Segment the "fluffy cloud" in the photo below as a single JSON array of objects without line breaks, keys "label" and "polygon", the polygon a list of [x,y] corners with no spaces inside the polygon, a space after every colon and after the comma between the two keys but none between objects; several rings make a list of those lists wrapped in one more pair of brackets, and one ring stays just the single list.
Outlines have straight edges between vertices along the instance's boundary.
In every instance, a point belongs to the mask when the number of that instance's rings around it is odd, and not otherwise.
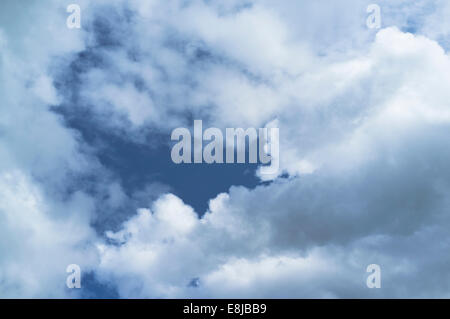
[{"label": "fluffy cloud", "polygon": [[0,177],[0,214],[2,239],[0,247],[1,256],[0,263],[0,296],[11,298],[36,297],[56,298],[68,295],[68,291],[65,286],[66,267],[71,264],[76,263],[87,270],[97,263],[97,256],[92,246],[96,238],[94,230],[89,226],[90,216],[93,210],[92,201],[81,193],[76,194],[63,203],[55,203],[53,199],[46,197],[36,185],[19,171],[15,171],[8,173],[2,173]]},{"label": "fluffy cloud", "polygon": [[[318,169],[296,178],[283,179],[253,190],[237,187],[211,201],[209,213],[199,219],[174,196],[166,196],[155,203],[154,212],[143,210],[117,233],[109,233],[110,238],[120,242],[119,246],[102,246],[103,264],[100,271],[105,278],[114,278],[122,295],[138,297],[148,296],[165,297],[175,296],[250,297],[321,297],[378,296],[401,297],[409,286],[409,296],[446,296],[445,289],[428,284],[449,273],[444,268],[438,273],[431,272],[443,261],[432,258],[427,262],[422,261],[423,255],[411,250],[415,242],[434,249],[441,257],[447,247],[437,247],[433,237],[427,238],[432,231],[445,241],[449,186],[446,165],[450,155],[445,146],[448,133],[448,76],[450,69],[448,54],[436,43],[426,38],[402,32],[394,27],[379,32],[368,53],[344,62],[330,64],[317,78],[334,79],[329,81],[308,81],[308,85],[318,91],[330,85],[328,94],[310,102],[309,117],[292,122],[295,112],[302,111],[302,107],[292,108],[280,117],[280,128],[287,128],[281,147],[289,155],[284,161],[286,170],[293,175],[301,171],[295,164],[306,160]],[[386,288],[380,293],[370,292],[364,285],[365,266],[378,262],[386,272]],[[301,128],[311,119],[315,120],[306,135],[318,139],[322,128],[334,131],[333,139],[324,138],[318,143],[304,144]],[[345,112],[345,101],[354,101],[363,97],[367,100],[357,109],[351,105],[343,115],[333,113],[319,119],[315,113],[330,111],[332,105]],[[134,271],[136,284],[132,284],[129,273],[121,271],[123,259],[138,261],[127,263]],[[188,285],[194,277],[199,279],[196,288]],[[186,226],[173,233],[179,222]],[[304,81],[300,80],[296,84],[300,89]],[[297,96],[302,99],[302,91]]]},{"label": "fluffy cloud", "polygon": [[[321,1],[306,3],[289,2],[194,1],[187,5],[180,1],[116,1],[82,2],[83,30],[72,30],[65,28],[65,6],[52,2],[42,7],[35,3],[25,8],[7,0],[0,15],[0,90],[2,113],[0,120],[0,297],[65,297],[65,267],[74,262],[93,273],[99,281],[115,287],[121,297],[447,297],[448,289],[442,284],[450,275],[447,270],[449,189],[448,150],[450,62],[445,37],[448,32],[444,19],[437,19],[448,7],[444,1],[419,1],[416,5],[395,1],[382,1],[384,28],[376,32],[365,27],[365,3],[350,0],[340,4]],[[167,193],[129,218],[118,228],[107,221],[130,214],[132,205],[166,186],[149,186],[140,193],[131,194],[98,161],[99,148],[88,144],[83,135],[70,127],[66,115],[72,112],[91,116],[97,129],[116,134],[129,143],[142,142],[149,130],[165,134],[178,125],[188,125],[193,116],[220,127],[261,127],[276,118],[281,131],[281,166],[284,177],[251,189],[237,186],[211,200],[207,214],[200,216],[180,198]],[[374,262],[382,266],[382,290],[370,290],[365,286],[366,266]],[[45,19],[27,19],[28,12]]]},{"label": "fluffy cloud", "polygon": [[[94,212],[94,201],[82,191],[71,191],[74,175],[81,177],[96,167],[96,161],[84,152],[78,134],[65,126],[62,118],[50,109],[61,101],[52,79],[49,73],[53,56],[69,54],[83,49],[83,43],[79,35],[70,32],[65,26],[65,10],[54,2],[43,5],[36,3],[24,7],[12,1],[5,1],[2,5],[0,29],[0,86],[1,106],[0,129],[0,218],[1,222],[0,271],[0,297],[58,297],[69,296],[65,284],[67,264],[78,263],[87,269],[95,262],[96,255],[92,245],[97,239],[94,229],[89,226]],[[48,40],[49,33],[60,40],[56,43]],[[54,9],[50,14],[46,14],[47,5]],[[30,19],[28,15],[34,15],[35,19]]]}]

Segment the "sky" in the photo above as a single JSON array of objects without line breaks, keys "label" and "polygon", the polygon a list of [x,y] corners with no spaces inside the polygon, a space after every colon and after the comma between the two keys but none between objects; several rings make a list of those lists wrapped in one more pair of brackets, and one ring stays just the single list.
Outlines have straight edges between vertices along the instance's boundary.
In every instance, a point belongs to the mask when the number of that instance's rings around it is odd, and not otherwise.
[{"label": "sky", "polygon": [[[0,298],[450,298],[450,180],[448,139],[450,132],[450,2],[445,0],[343,0],[285,0],[170,0],[26,1],[1,0],[0,9]],[[279,171],[269,176],[261,173],[261,164],[173,164],[171,132],[181,126],[192,130],[194,120],[202,120],[204,128],[279,128]],[[81,28],[67,28],[67,5],[76,4],[81,7]],[[67,287],[67,266],[75,264],[81,268],[81,289]],[[380,265],[381,288],[367,287],[367,265]],[[381,28],[367,27],[368,5],[377,4],[381,9]]]}]

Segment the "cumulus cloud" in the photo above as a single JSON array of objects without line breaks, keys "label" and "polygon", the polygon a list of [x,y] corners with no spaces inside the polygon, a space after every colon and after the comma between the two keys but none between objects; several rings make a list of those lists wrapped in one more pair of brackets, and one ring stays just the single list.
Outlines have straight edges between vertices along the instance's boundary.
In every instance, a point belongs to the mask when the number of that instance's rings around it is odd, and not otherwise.
[{"label": "cumulus cloud", "polygon": [[0,247],[1,256],[0,263],[0,296],[11,298],[36,297],[56,298],[69,295],[65,285],[66,275],[65,270],[68,265],[76,263],[87,270],[97,263],[97,256],[91,245],[96,239],[95,231],[89,226],[89,219],[93,209],[91,200],[79,192],[63,203],[55,203],[53,199],[46,197],[36,185],[19,171],[15,171],[7,173],[2,173],[0,179],[0,214],[2,239]]},{"label": "cumulus cloud", "polygon": [[[92,248],[96,238],[95,230],[89,226],[94,210],[93,200],[82,191],[71,192],[71,177],[75,175],[81,177],[96,167],[96,162],[90,160],[90,155],[83,152],[79,136],[65,126],[62,119],[50,109],[61,101],[49,72],[52,56],[72,53],[83,49],[83,43],[77,35],[59,26],[65,24],[65,11],[58,11],[59,6],[54,2],[47,4],[54,10],[46,16],[47,5],[31,4],[25,7],[12,1],[5,1],[2,5],[0,29],[1,46],[0,91],[1,100],[0,141],[1,156],[0,169],[0,217],[1,221],[0,272],[0,297],[58,297],[69,296],[65,286],[66,266],[76,262],[88,269],[97,256]],[[57,43],[48,40],[48,32],[61,41]],[[46,19],[29,19],[28,14],[33,14],[37,17],[44,15]]]},{"label": "cumulus cloud", "polygon": [[[365,2],[349,0],[339,4],[328,1],[307,2],[243,1],[192,2],[116,1],[81,2],[83,17],[81,30],[66,29],[64,3],[31,4],[24,9],[13,1],[6,1],[0,15],[0,94],[1,98],[0,137],[0,297],[71,297],[65,286],[65,266],[76,262],[100,281],[114,287],[122,297],[448,297],[448,289],[442,284],[450,275],[447,269],[449,186],[447,139],[449,135],[450,66],[445,19],[438,18],[448,9],[445,1],[431,0],[405,4],[401,1],[382,1],[384,28],[376,31],[365,28]],[[188,125],[193,117],[219,127],[262,127],[275,119],[280,127],[280,176],[251,190],[238,185],[210,200],[208,212],[201,216],[174,194],[166,194],[153,201],[154,194],[168,190],[164,185],[150,184],[139,192],[130,192],[99,161],[100,150],[72,127],[65,115],[75,113],[85,115],[96,129],[118,135],[127,143],[142,143],[149,131],[167,135],[174,127]],[[365,285],[366,267],[374,262],[382,267],[383,290],[369,290]],[[141,208],[122,223],[137,202]],[[28,12],[45,20],[26,18]]]},{"label": "cumulus cloud", "polygon": [[[319,143],[303,144],[301,130],[306,119],[291,121],[298,108],[293,107],[281,116],[280,127],[289,130],[282,141],[282,150],[293,150],[284,161],[286,169],[291,175],[301,172],[297,164],[305,160],[318,167],[315,171],[250,190],[241,187],[235,188],[211,201],[209,212],[199,220],[191,213],[185,229],[176,233],[182,238],[171,237],[171,230],[177,223],[168,216],[176,216],[183,222],[191,208],[180,206],[180,199],[170,196],[158,200],[154,213],[145,210],[125,224],[123,230],[108,236],[122,242],[119,247],[102,247],[105,263],[101,272],[107,277],[120,278],[119,292],[125,296],[200,296],[227,297],[308,296],[319,297],[378,296],[401,297],[407,287],[415,287],[410,296],[446,296],[446,291],[439,288],[432,290],[426,281],[437,281],[437,277],[449,275],[443,268],[440,274],[427,273],[434,263],[422,263],[421,256],[405,248],[412,242],[426,240],[421,244],[432,247],[436,244],[432,238],[424,239],[433,230],[444,236],[442,223],[446,223],[447,195],[449,188],[446,167],[449,155],[445,148],[448,131],[448,56],[437,43],[426,38],[402,32],[394,27],[379,31],[368,53],[347,61],[331,64],[323,70],[323,78],[335,80],[326,97],[312,95],[308,120],[315,119],[308,136],[319,138],[321,128],[334,130],[333,139],[323,139]],[[388,287],[379,294],[367,292],[363,281],[365,266],[378,262],[387,272]],[[116,263],[133,252],[138,252],[145,261],[139,260],[136,265],[148,265],[135,277],[145,281],[130,286],[130,277],[124,277]],[[357,109],[353,106],[344,113],[318,119],[315,113],[330,111],[332,105],[340,111],[346,111],[343,103],[361,98],[363,93],[367,100]],[[166,216],[172,222],[165,226],[166,233],[150,220]],[[323,89],[330,83],[317,80],[307,84]],[[199,285],[195,288],[188,286],[191,278],[199,278]],[[175,270],[159,270],[170,263]],[[444,254],[445,247],[437,250]]]}]

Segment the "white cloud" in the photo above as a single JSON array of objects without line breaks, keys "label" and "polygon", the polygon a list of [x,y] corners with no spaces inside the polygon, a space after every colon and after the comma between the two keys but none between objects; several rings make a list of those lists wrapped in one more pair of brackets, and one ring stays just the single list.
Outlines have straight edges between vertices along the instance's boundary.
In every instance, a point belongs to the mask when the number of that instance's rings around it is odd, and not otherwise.
[{"label": "white cloud", "polygon": [[97,164],[82,152],[79,136],[65,126],[62,119],[49,109],[60,101],[49,70],[52,57],[76,52],[84,48],[80,33],[70,33],[65,26],[65,12],[54,2],[49,2],[45,5],[34,3],[27,6],[20,5],[13,1],[5,1],[2,5],[0,24],[1,43],[0,94],[1,98],[0,141],[1,156],[0,165],[0,280],[0,296],[21,298],[28,297],[63,297],[69,295],[65,285],[67,264],[77,263],[86,271],[97,261],[93,244],[97,239],[95,232],[90,226],[94,211],[94,201],[82,191],[70,192],[70,178],[74,175],[87,173]]},{"label": "white cloud", "polygon": [[[217,297],[347,297],[352,296],[381,297],[402,297],[407,288],[409,296],[442,296],[448,294],[443,288],[426,285],[427,280],[435,281],[437,276],[448,276],[447,270],[440,268],[439,274],[426,272],[436,266],[433,261],[424,264],[411,250],[411,243],[424,241],[422,245],[433,246],[434,239],[425,235],[433,228],[445,238],[445,233],[436,222],[446,220],[445,213],[449,205],[445,197],[450,190],[446,170],[450,153],[445,151],[448,119],[447,115],[449,58],[438,44],[425,38],[401,32],[393,27],[380,31],[369,52],[345,63],[331,64],[327,69],[339,85],[341,79],[348,82],[329,93],[327,103],[322,103],[322,95],[316,102],[311,94],[310,118],[293,120],[294,114],[302,108],[291,108],[281,117],[279,126],[286,129],[281,150],[292,149],[284,163],[288,171],[298,172],[302,167],[290,169],[306,159],[317,168],[296,179],[279,180],[268,186],[260,186],[253,190],[237,187],[211,201],[209,213],[199,220],[191,213],[184,229],[172,234],[176,220],[185,221],[185,212],[192,211],[173,196],[162,197],[155,205],[155,213],[145,210],[125,224],[123,230],[109,236],[123,240],[120,246],[102,246],[103,262],[100,272],[104,279],[118,282],[119,291],[123,297],[178,297],[182,296]],[[385,289],[376,293],[365,287],[365,267],[372,263],[380,263],[385,274]],[[343,115],[331,113],[325,118],[313,118],[314,112],[332,111],[331,105],[341,112],[346,110],[339,105],[358,99],[359,89],[368,95],[359,109],[351,108]],[[323,127],[335,131],[333,140],[322,139],[319,143],[302,146],[304,137],[318,138]],[[135,272],[123,272],[118,265],[126,259],[132,261],[127,263]],[[175,216],[168,224],[152,222],[159,216]],[[316,120],[304,136],[301,125],[312,118]],[[187,286],[192,278],[199,278],[199,288]],[[311,86],[330,85],[319,80]],[[437,249],[437,255],[443,255],[445,248]],[[332,127],[335,120],[342,126]]]},{"label": "white cloud", "polygon": [[[30,6],[25,9],[9,0],[0,14],[1,82],[0,161],[0,295],[8,297],[65,297],[65,267],[73,262],[95,272],[101,281],[115,285],[122,297],[387,297],[448,296],[448,291],[439,281],[450,276],[447,270],[448,223],[449,161],[448,142],[450,63],[445,47],[445,22],[433,20],[438,10],[432,11],[418,30],[428,37],[408,34],[390,26],[375,34],[365,28],[365,6],[349,0],[343,6],[322,1],[303,5],[268,1],[242,9],[238,1],[208,5],[198,0],[185,7],[178,2],[131,2],[132,13],[122,9],[123,1],[83,4],[83,31],[65,29],[65,11],[63,5]],[[104,174],[96,159],[87,151],[81,136],[69,128],[49,107],[69,101],[71,93],[57,88],[54,82],[55,65],[74,62],[84,48],[96,54],[97,61],[85,66],[76,87],[81,97],[74,108],[92,108],[99,126],[110,132],[118,127],[123,139],[135,139],[141,129],[150,128],[165,132],[186,122],[186,112],[205,117],[218,126],[262,126],[276,117],[280,126],[282,168],[290,177],[251,190],[237,186],[211,200],[208,214],[201,218],[177,196],[166,194],[123,224],[121,230],[106,232],[107,241],[98,238],[89,224],[96,218],[99,202],[118,210],[128,198],[119,182],[105,178],[105,200],[72,189],[71,181],[92,173]],[[384,290],[368,291],[365,286],[365,267],[373,262],[382,265]],[[394,1],[383,13],[387,25],[397,21],[403,28],[409,23],[393,14],[401,5]],[[405,11],[409,17],[424,8],[407,4]],[[45,19],[27,19],[27,11]],[[93,33],[101,22],[110,27]],[[199,287],[189,285],[194,278],[199,278]],[[445,10],[445,2],[431,1]]]},{"label": "white cloud", "polygon": [[91,200],[83,194],[75,194],[71,199],[64,203],[56,203],[50,198],[46,197],[36,185],[19,171],[15,171],[8,173],[1,173],[0,178],[0,217],[1,223],[0,230],[2,238],[0,246],[1,257],[0,262],[0,296],[9,298],[38,297],[57,298],[69,295],[65,286],[66,268],[69,264],[79,264],[84,271],[88,271],[98,260],[91,243],[97,239],[95,233],[89,225],[90,217],[93,208]]}]

